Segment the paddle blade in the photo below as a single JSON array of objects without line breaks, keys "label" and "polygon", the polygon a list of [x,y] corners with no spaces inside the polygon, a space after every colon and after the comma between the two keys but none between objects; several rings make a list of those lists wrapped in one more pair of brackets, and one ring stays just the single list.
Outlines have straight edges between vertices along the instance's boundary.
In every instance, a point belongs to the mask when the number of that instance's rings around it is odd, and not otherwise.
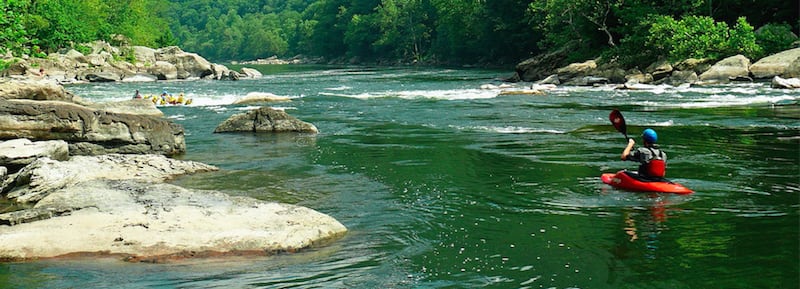
[{"label": "paddle blade", "polygon": [[626,138],[627,140],[627,129],[626,125],[625,120],[620,111],[616,110],[614,110],[610,113],[609,117],[609,121],[610,120],[615,129],[622,133]]}]

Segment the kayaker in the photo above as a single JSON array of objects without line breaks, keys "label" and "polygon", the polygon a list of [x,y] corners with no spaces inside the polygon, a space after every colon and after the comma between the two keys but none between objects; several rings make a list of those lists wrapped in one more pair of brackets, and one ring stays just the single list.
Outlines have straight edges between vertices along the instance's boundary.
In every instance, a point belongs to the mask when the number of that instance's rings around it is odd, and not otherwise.
[{"label": "kayaker", "polygon": [[635,161],[640,163],[638,174],[643,177],[651,179],[660,179],[665,177],[666,163],[667,155],[657,146],[657,133],[652,129],[648,128],[643,131],[642,138],[644,146],[633,150],[635,143],[634,139],[630,138],[627,146],[621,154],[621,159],[625,161]]}]

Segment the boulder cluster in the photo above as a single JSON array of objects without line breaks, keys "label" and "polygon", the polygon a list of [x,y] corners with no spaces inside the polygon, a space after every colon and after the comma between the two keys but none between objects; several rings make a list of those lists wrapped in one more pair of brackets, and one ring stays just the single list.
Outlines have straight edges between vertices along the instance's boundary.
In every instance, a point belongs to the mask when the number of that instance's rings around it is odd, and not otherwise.
[{"label": "boulder cluster", "polygon": [[195,53],[186,52],[175,46],[166,47],[157,49],[141,46],[133,46],[115,47],[104,41],[98,41],[84,45],[89,49],[85,54],[73,49],[67,49],[47,55],[45,58],[33,58],[29,57],[15,58],[10,54],[0,55],[0,59],[11,64],[0,76],[7,77],[44,78],[56,80],[62,83],[80,82],[84,81],[93,82],[108,82],[121,81],[126,82],[189,79],[203,79],[236,80],[243,78],[253,78],[262,76],[257,70],[244,68],[240,71],[234,71],[221,64],[212,63]]},{"label": "boulder cluster", "polygon": [[[78,255],[113,255],[129,261],[162,262],[182,258],[251,254],[259,255],[299,250],[340,236],[348,230],[333,218],[308,208],[228,195],[223,192],[185,189],[165,182],[181,175],[217,171],[217,167],[196,162],[171,159],[186,151],[183,127],[166,119],[150,100],[134,99],[117,103],[92,103],[70,93],[54,80],[41,80],[0,78],[0,194],[0,261],[14,261]],[[316,127],[287,115],[283,112],[264,107],[250,112],[234,115],[219,127],[217,132],[280,132],[284,131],[316,133]],[[183,70],[194,75],[203,74],[183,66]],[[270,97],[262,98],[254,101],[270,101]]]},{"label": "boulder cluster", "polygon": [[772,79],[772,86],[776,88],[800,88],[798,77],[800,77],[800,48],[794,48],[761,59],[753,63],[743,55],[732,56],[716,62],[705,59],[688,59],[675,63],[664,60],[656,61],[643,70],[636,68],[626,69],[614,61],[590,60],[560,67],[556,66],[566,58],[568,50],[558,51],[529,59],[517,65],[512,81],[526,81],[544,84],[589,86],[614,83],[634,86],[638,84],[667,84],[675,86],[686,85],[708,85],[723,84],[739,81],[752,81],[764,79]]}]

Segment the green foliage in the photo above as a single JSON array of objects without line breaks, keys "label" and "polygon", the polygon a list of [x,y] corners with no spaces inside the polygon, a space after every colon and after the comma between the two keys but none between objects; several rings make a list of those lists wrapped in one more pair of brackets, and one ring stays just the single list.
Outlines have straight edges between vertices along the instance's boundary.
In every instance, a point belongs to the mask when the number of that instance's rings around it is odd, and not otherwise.
[{"label": "green foliage", "polygon": [[155,46],[159,48],[161,47],[176,46],[179,44],[179,40],[172,34],[171,30],[167,29],[168,30],[165,30],[163,34],[157,38],[155,42]]},{"label": "green foliage", "polygon": [[[462,0],[308,0],[279,1],[275,0],[229,1],[212,2],[205,0],[171,0],[171,9],[163,16],[174,21],[171,26],[182,47],[213,59],[224,60],[305,54],[333,59],[357,58],[365,61],[397,60],[409,62],[436,59],[442,62],[465,63],[505,61],[515,63],[539,49],[534,45],[542,38],[531,29],[529,16],[524,13],[528,0],[506,0],[484,1]],[[239,25],[234,16],[240,18],[243,24]]]},{"label": "green foliage", "polygon": [[[796,21],[796,3],[793,9],[789,1],[772,0],[758,1],[738,0],[722,1],[700,0],[671,0],[667,1],[651,0],[576,0],[535,0],[530,3],[528,11],[532,15],[534,27],[546,37],[540,44],[542,49],[555,50],[573,41],[580,43],[578,49],[572,50],[572,60],[584,60],[601,54],[608,59],[616,59],[625,65],[647,66],[660,56],[668,56],[673,59],[696,57],[718,58],[739,53],[755,58],[764,54],[758,43],[753,41],[752,24],[759,26],[772,21]],[[799,21],[794,28],[800,27]]]},{"label": "green foliage", "polygon": [[756,41],[763,49],[763,54],[768,55],[792,48],[792,43],[798,39],[791,31],[791,26],[787,24],[776,24],[772,23],[764,26],[757,30],[755,34]]},{"label": "green foliage", "polygon": [[99,40],[111,40],[112,35],[117,34],[125,35],[135,45],[151,45],[155,43],[155,37],[161,34],[166,26],[166,21],[155,14],[163,8],[162,2],[157,0],[122,0],[118,1],[86,0],[4,0],[0,2],[0,43],[4,43],[2,50],[10,50],[16,54],[29,54],[35,57],[45,57],[47,52],[73,46],[78,43],[83,43]]},{"label": "green foliage", "polygon": [[125,61],[130,63],[134,63],[137,61],[136,56],[134,52],[133,48],[129,48],[124,51],[124,59]]},{"label": "green foliage", "polygon": [[9,61],[6,61],[2,59],[0,59],[0,71],[3,71],[9,68],[14,62],[13,60]]},{"label": "green foliage", "polygon": [[23,12],[27,10],[29,5],[28,1],[16,1],[4,0],[0,2],[0,45],[0,53],[4,53],[9,50],[17,55],[28,52],[28,47],[33,41],[29,38],[29,34],[25,26],[25,15]]},{"label": "green foliage", "polygon": [[727,54],[726,56],[738,54],[742,54],[751,58],[752,59],[756,59],[762,56],[763,49],[757,44],[753,26],[749,24],[744,17],[739,17],[736,22],[732,30],[729,31],[728,35],[727,48],[724,52]]},{"label": "green foliage", "polygon": [[87,55],[91,53],[92,52],[92,48],[88,46],[84,45],[77,45],[72,48],[79,52],[85,55]]},{"label": "green foliage", "polygon": [[[73,47],[86,54],[89,50],[76,45],[97,40],[105,40],[120,46],[137,45],[160,47],[176,45],[214,60],[235,60],[265,58],[270,56],[289,57],[300,54],[343,60],[355,58],[366,61],[429,61],[452,64],[493,63],[516,63],[531,55],[572,45],[570,61],[581,61],[601,55],[628,64],[644,64],[664,54],[674,59],[690,57],[720,58],[731,54],[742,53],[752,58],[785,49],[789,43],[787,32],[800,26],[790,0],[734,0],[722,1],[700,0],[508,0],[477,1],[471,0],[232,0],[222,1],[200,0],[0,0],[0,52],[10,50],[16,55],[27,54],[41,57],[60,48]],[[752,24],[762,26],[767,22],[788,23],[792,25],[768,25],[759,33],[754,33]]]},{"label": "green foliage", "polygon": [[718,59],[737,54],[742,54],[752,58],[760,55],[762,49],[756,44],[753,29],[742,16],[732,30],[725,22],[715,22],[712,18],[705,16],[687,16],[680,20],[676,20],[669,16],[659,16],[653,21],[649,30],[648,44],[658,53],[665,55],[672,60],[678,60],[686,58],[701,58]]}]

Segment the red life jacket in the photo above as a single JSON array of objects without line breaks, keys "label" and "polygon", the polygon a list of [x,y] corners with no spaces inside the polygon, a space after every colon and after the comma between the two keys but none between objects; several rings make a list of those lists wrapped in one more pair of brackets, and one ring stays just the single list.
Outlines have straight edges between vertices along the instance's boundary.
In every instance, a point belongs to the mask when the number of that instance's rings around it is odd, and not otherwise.
[{"label": "red life jacket", "polygon": [[661,177],[661,178],[665,177],[666,167],[666,163],[663,159],[663,152],[659,150],[659,154],[657,156],[651,147],[649,149],[653,155],[653,159],[651,159],[648,163],[644,165],[644,171],[647,176],[654,177]]}]

